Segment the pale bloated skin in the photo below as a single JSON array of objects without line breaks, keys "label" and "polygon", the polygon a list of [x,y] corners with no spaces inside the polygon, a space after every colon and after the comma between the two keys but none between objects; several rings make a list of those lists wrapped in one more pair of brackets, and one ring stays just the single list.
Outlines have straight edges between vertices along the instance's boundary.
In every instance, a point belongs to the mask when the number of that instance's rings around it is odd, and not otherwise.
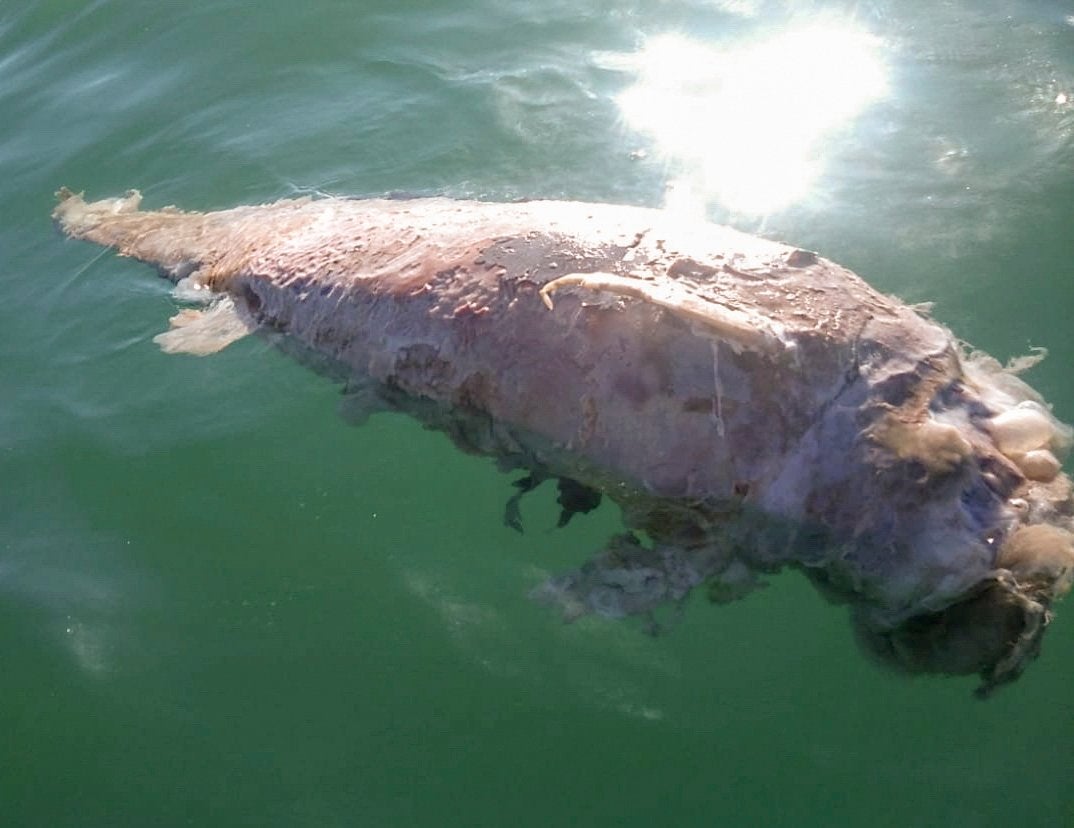
[{"label": "pale bloated skin", "polygon": [[[549,582],[542,591],[570,612],[643,613],[703,582],[721,596],[748,591],[756,573],[794,564],[852,608],[862,636],[874,651],[910,670],[982,674],[985,689],[1016,677],[1037,649],[1052,601],[1068,587],[1074,554],[1070,482],[1051,461],[1069,439],[1028,388],[981,356],[968,362],[946,329],[872,289],[847,270],[805,251],[646,209],[560,202],[493,204],[445,200],[299,200],[211,213],[141,212],[138,195],[88,204],[64,190],[54,217],[65,232],[157,265],[164,275],[227,297],[237,312],[218,305],[215,318],[186,315],[161,339],[165,349],[207,353],[258,327],[271,329],[332,361],[346,376],[372,378],[382,389],[381,398],[450,433],[462,447],[596,487],[620,502],[629,525],[650,535],[651,548],[621,539],[580,570]],[[1005,433],[1021,427],[1018,453]]]}]

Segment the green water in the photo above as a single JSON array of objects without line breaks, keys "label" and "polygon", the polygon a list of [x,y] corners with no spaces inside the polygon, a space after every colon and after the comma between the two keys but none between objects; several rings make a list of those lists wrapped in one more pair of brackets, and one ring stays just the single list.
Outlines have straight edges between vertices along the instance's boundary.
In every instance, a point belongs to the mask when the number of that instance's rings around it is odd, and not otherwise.
[{"label": "green water", "polygon": [[[1066,421],[1074,420],[1074,230],[1074,9],[1060,0],[836,3],[695,0],[214,3],[186,6],[121,0],[90,3],[5,1],[0,10],[0,826],[239,826],[1074,825],[1074,602],[1061,607],[1037,664],[986,704],[971,699],[972,680],[910,680],[885,673],[859,653],[844,615],[791,573],[730,607],[695,600],[671,633],[652,639],[636,624],[590,619],[569,626],[525,596],[545,574],[577,565],[620,526],[611,505],[555,531],[554,491],[541,489],[523,504],[524,536],[501,525],[511,479],[405,418],[384,414],[357,428],[338,416],[339,389],[254,338],[207,359],[163,355],[151,341],[175,310],[167,286],[145,267],[57,237],[47,217],[60,184],[100,197],[139,186],[150,204],[207,209],[319,191],[363,195],[393,191],[502,199],[534,195],[660,205],[668,180],[689,181],[697,166],[655,137],[670,119],[646,127],[623,117],[620,96],[639,80],[630,56],[662,34],[727,54],[785,29],[840,20],[871,34],[886,86],[808,150],[821,165],[807,191],[763,215],[703,192],[710,217],[821,251],[909,301],[936,301],[935,315],[964,338],[1004,359],[1043,344],[1052,354],[1030,377]],[[712,141],[786,107],[769,132],[801,130],[824,107],[790,70],[757,100],[713,106]]]}]

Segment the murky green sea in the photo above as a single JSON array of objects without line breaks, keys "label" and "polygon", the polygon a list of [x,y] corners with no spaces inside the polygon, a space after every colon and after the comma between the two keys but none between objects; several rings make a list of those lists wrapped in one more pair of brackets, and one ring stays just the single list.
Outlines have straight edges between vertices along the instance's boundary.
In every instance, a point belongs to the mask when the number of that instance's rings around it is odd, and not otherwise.
[{"label": "murky green sea", "polygon": [[4,0],[0,8],[0,826],[693,826],[697,825],[1074,826],[1074,601],[1060,607],[1038,663],[987,703],[973,700],[971,679],[908,679],[887,673],[859,652],[844,614],[791,572],[735,605],[714,607],[698,596],[668,634],[651,638],[638,623],[591,619],[568,625],[526,596],[545,574],[579,564],[621,525],[611,504],[558,530],[551,486],[524,501],[525,535],[502,525],[511,478],[402,416],[383,414],[356,428],[339,416],[339,388],[253,337],[209,358],[163,355],[152,342],[176,307],[168,286],[147,267],[59,237],[48,218],[59,185],[102,198],[138,186],[149,204],[211,209],[317,192],[370,196],[391,191],[487,198],[554,197],[705,209],[712,219],[820,251],[909,302],[935,301],[935,317],[1002,359],[1045,345],[1052,354],[1029,377],[1066,421],[1074,417],[1074,6],[1060,0],[971,0],[837,3],[752,0],[388,0],[170,4],[133,0]]}]

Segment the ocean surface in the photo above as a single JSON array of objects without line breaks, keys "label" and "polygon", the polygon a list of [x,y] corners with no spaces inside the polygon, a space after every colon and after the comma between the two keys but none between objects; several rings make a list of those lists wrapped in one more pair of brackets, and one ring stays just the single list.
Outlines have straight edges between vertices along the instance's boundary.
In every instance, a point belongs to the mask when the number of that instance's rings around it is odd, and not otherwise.
[{"label": "ocean surface", "polygon": [[164,355],[152,341],[176,309],[169,286],[145,266],[58,236],[49,215],[61,184],[97,199],[138,187],[149,205],[206,210],[305,194],[441,194],[502,200],[537,196],[668,206],[821,252],[908,302],[935,302],[934,315],[964,339],[1004,360],[1046,346],[1051,355],[1027,376],[1066,422],[1074,418],[1074,5],[1056,0],[805,2],[753,0],[389,0],[173,4],[133,0],[5,0],[0,7],[0,826],[68,826],[1074,826],[1074,600],[1060,605],[1039,659],[1018,683],[979,703],[972,679],[909,679],[886,672],[857,648],[846,615],[791,572],[734,605],[714,606],[698,595],[668,633],[653,637],[637,622],[587,618],[571,625],[527,595],[547,574],[578,565],[622,525],[611,503],[557,531],[553,488],[546,485],[523,501],[524,535],[502,524],[513,478],[401,415],[378,415],[359,428],[339,414],[340,389],[253,336],[210,358]]}]

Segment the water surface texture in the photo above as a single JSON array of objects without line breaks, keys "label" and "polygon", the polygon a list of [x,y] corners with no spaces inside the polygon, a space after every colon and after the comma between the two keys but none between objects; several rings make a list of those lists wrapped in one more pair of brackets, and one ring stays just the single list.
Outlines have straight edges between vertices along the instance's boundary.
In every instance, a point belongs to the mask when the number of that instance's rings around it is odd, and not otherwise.
[{"label": "water surface texture", "polygon": [[167,285],[144,266],[58,237],[47,218],[61,184],[98,198],[140,187],[148,205],[211,209],[305,194],[442,194],[499,200],[538,196],[669,206],[822,252],[908,302],[935,301],[934,316],[1001,360],[1044,345],[1051,355],[1027,377],[1066,422],[1074,420],[1074,7],[1059,0],[835,3],[750,0],[486,0],[180,4],[5,0],[0,12],[0,818],[2,826],[210,825],[233,826],[1074,825],[1074,600],[1061,604],[1038,663],[986,703],[971,698],[974,679],[903,679],[869,662],[854,642],[842,608],[826,604],[799,574],[785,573],[742,602],[713,607],[699,594],[665,636],[649,637],[640,623],[587,618],[570,625],[526,596],[546,574],[578,565],[621,525],[611,504],[556,530],[555,490],[548,484],[523,501],[524,535],[501,522],[512,478],[406,418],[385,413],[356,428],[339,412],[340,390],[253,336],[207,359],[162,354],[152,342],[176,307]]}]

